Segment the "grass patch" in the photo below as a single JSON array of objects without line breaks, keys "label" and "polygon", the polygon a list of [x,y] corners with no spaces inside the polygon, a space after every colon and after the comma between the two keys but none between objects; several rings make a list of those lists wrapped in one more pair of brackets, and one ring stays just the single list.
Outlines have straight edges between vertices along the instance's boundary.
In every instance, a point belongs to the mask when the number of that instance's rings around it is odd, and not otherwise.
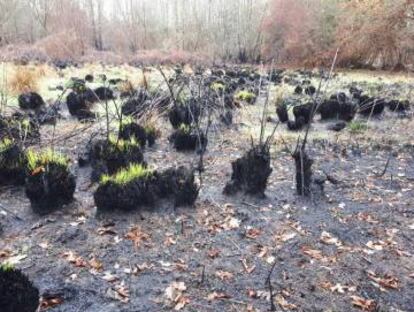
[{"label": "grass patch", "polygon": [[357,121],[353,121],[349,123],[348,128],[351,133],[356,134],[362,133],[367,130],[368,130],[369,127],[368,126],[365,122]]},{"label": "grass patch", "polygon": [[237,92],[235,96],[237,100],[246,101],[246,102],[250,102],[254,100],[256,96],[253,92],[250,92],[246,90],[242,90],[242,91]]},{"label": "grass patch", "polygon": [[192,131],[191,130],[190,126],[185,124],[181,124],[178,129],[179,131],[183,133],[188,134]]},{"label": "grass patch", "polygon": [[10,139],[8,138],[3,139],[0,143],[0,153],[2,153],[7,150],[11,147],[12,147],[14,142]]},{"label": "grass patch", "polygon": [[113,135],[110,135],[109,138],[109,145],[113,147],[114,149],[119,151],[122,152],[127,152],[133,148],[138,147],[140,146],[139,141],[138,143],[134,136],[130,140],[126,140],[120,139]]},{"label": "grass patch", "polygon": [[15,268],[13,264],[8,262],[7,262],[0,264],[0,271],[7,272],[13,271]]},{"label": "grass patch", "polygon": [[12,93],[16,95],[19,94],[32,91],[37,91],[39,87],[39,78],[40,74],[36,70],[26,66],[16,67],[12,73],[10,78],[8,87]]},{"label": "grass patch", "polygon": [[125,185],[135,180],[140,179],[145,179],[152,176],[153,172],[152,170],[148,169],[143,166],[139,164],[131,164],[128,168],[122,169],[114,175],[104,175],[101,177],[100,184],[103,185],[109,183],[113,183],[119,185]]},{"label": "grass patch", "polygon": [[54,164],[62,166],[67,167],[69,163],[69,159],[61,153],[54,152],[51,148],[46,150],[41,152],[35,152],[30,150],[26,153],[27,163],[28,169],[32,172],[36,171],[37,169],[42,168],[50,164]]},{"label": "grass patch", "polygon": [[210,87],[212,90],[217,91],[224,91],[226,88],[224,84],[219,82],[214,82]]}]

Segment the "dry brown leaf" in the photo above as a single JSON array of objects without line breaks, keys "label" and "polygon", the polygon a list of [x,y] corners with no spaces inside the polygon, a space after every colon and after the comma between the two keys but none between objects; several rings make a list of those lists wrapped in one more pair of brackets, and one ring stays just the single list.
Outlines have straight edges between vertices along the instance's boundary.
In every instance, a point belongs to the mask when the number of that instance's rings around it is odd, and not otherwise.
[{"label": "dry brown leaf", "polygon": [[115,275],[114,275],[110,272],[104,272],[103,277],[102,275],[102,279],[106,281],[111,283],[116,281],[120,279]]},{"label": "dry brown leaf", "polygon": [[210,301],[217,300],[230,299],[231,297],[231,296],[223,292],[212,292],[214,293],[210,293],[207,298]]},{"label": "dry brown leaf", "polygon": [[212,248],[212,250],[211,248],[208,252],[208,257],[212,259],[214,259],[218,257],[220,253],[220,250]]},{"label": "dry brown leaf", "polygon": [[138,248],[141,244],[141,242],[149,240],[150,236],[142,231],[141,230],[141,229],[137,227],[133,227],[125,236],[125,238],[133,241],[134,243],[135,248]]},{"label": "dry brown leaf", "polygon": [[64,302],[63,298],[55,296],[47,296],[45,297],[41,297],[40,302],[40,310],[43,311],[48,309],[53,308],[57,306],[62,304]]},{"label": "dry brown leaf", "polygon": [[245,270],[248,274],[252,273],[255,269],[255,265],[254,265],[250,267],[248,266],[247,261],[246,259],[241,259],[242,264]]},{"label": "dry brown leaf", "polygon": [[328,245],[333,245],[338,246],[336,247],[342,246],[342,242],[337,238],[333,236],[329,233],[325,231],[323,231],[320,238],[322,242]]},{"label": "dry brown leaf", "polygon": [[8,250],[0,250],[0,258],[7,258],[11,256],[11,252]]},{"label": "dry brown leaf", "polygon": [[165,240],[164,245],[169,246],[175,245],[177,243],[175,239],[171,236],[167,236]]},{"label": "dry brown leaf", "polygon": [[176,305],[174,306],[174,310],[178,311],[185,307],[185,305],[189,304],[190,303],[190,299],[188,297],[180,296],[176,301]]},{"label": "dry brown leaf", "polygon": [[102,236],[105,235],[115,235],[118,233],[111,227],[100,227],[102,228],[98,228],[97,233]]},{"label": "dry brown leaf", "polygon": [[87,267],[88,265],[88,263],[81,257],[76,255],[73,251],[64,252],[63,257],[67,259],[66,260],[72,264],[77,267]]},{"label": "dry brown leaf", "polygon": [[296,310],[297,308],[297,306],[288,302],[283,296],[279,294],[280,295],[276,295],[276,299],[275,297],[276,302],[282,309],[289,310]]},{"label": "dry brown leaf", "polygon": [[168,299],[173,302],[176,302],[177,300],[187,288],[184,282],[173,282],[167,287],[165,291],[165,295],[167,298]]},{"label": "dry brown leaf", "polygon": [[376,307],[376,304],[374,300],[366,299],[363,298],[358,296],[352,296],[350,297],[352,300],[352,304],[357,307],[358,307],[364,311],[369,311],[367,312],[375,311]]},{"label": "dry brown leaf", "polygon": [[368,277],[380,286],[385,288],[394,289],[399,289],[400,287],[400,285],[399,280],[395,277],[388,275],[383,276],[385,277],[378,277],[375,273],[371,271],[367,271]]},{"label": "dry brown leaf", "polygon": [[88,261],[89,266],[93,269],[99,272],[102,271],[103,267],[102,261],[101,263],[96,257],[92,257],[92,259]]},{"label": "dry brown leaf", "polygon": [[229,272],[218,270],[220,271],[216,271],[215,274],[218,277],[223,281],[227,281],[232,279],[233,278],[233,274]]},{"label": "dry brown leaf", "polygon": [[245,235],[246,237],[251,239],[255,239],[261,235],[262,231],[258,229],[252,228],[248,230],[247,231]]}]

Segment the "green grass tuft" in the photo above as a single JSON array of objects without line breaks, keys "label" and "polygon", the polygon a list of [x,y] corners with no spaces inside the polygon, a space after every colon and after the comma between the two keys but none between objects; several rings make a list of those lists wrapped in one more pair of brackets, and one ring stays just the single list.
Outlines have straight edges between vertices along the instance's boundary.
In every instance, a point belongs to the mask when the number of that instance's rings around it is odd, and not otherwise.
[{"label": "green grass tuft", "polygon": [[115,149],[121,152],[128,152],[131,148],[138,147],[140,146],[139,142],[136,141],[135,137],[133,137],[129,140],[118,139],[116,136],[112,135],[110,135],[109,138],[109,144]]},{"label": "green grass tuft", "polygon": [[353,121],[348,124],[349,131],[354,134],[362,133],[367,130],[368,130],[368,126],[365,122],[359,121]]},{"label": "green grass tuft", "polygon": [[226,88],[224,84],[219,82],[214,82],[210,87],[212,90],[217,91],[224,91]]},{"label": "green grass tuft", "polygon": [[192,131],[191,130],[190,126],[183,123],[181,124],[180,125],[178,129],[180,132],[188,134]]},{"label": "green grass tuft", "polygon": [[111,176],[112,175],[104,175],[101,177],[100,184],[104,185],[111,182],[118,185],[125,185],[133,181],[138,179],[147,178],[152,176],[153,172],[152,170],[146,168],[140,164],[131,164],[128,168],[122,169],[115,174]]},{"label": "green grass tuft", "polygon": [[4,272],[9,272],[14,270],[15,268],[13,264],[7,262],[0,264],[0,270]]},{"label": "green grass tuft", "polygon": [[12,147],[14,142],[10,139],[8,138],[3,139],[0,143],[0,153],[1,153],[7,150],[11,147]]},{"label": "green grass tuft", "polygon": [[237,94],[235,96],[237,100],[245,101],[249,102],[255,99],[256,96],[255,95],[253,92],[250,92],[246,90],[244,90],[237,92]]},{"label": "green grass tuft", "polygon": [[65,156],[50,149],[40,152],[35,152],[30,150],[26,153],[27,163],[28,169],[32,172],[41,167],[45,167],[49,164],[54,164],[63,166],[67,167],[69,163],[69,159]]}]

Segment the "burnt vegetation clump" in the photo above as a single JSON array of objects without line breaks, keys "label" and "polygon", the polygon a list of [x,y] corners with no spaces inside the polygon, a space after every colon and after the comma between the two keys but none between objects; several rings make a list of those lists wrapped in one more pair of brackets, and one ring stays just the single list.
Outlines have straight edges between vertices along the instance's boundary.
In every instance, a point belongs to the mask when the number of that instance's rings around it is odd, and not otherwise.
[{"label": "burnt vegetation clump", "polygon": [[145,165],[143,152],[141,147],[134,137],[129,140],[118,139],[112,135],[107,139],[102,139],[92,142],[88,154],[89,161],[92,166],[92,181],[98,181],[103,174],[107,174],[111,175],[116,173],[119,169],[128,167],[131,163],[141,164]]},{"label": "burnt vegetation clump", "polygon": [[25,154],[20,146],[11,140],[6,138],[0,142],[0,185],[23,185],[25,180],[25,173],[26,159]]},{"label": "burnt vegetation clump", "polygon": [[7,264],[0,265],[0,306],[2,312],[36,312],[39,305],[39,291],[32,283],[23,272]]},{"label": "burnt vegetation clump", "polygon": [[145,208],[152,208],[156,202],[164,199],[173,201],[175,207],[182,206],[190,206],[194,204],[198,196],[199,189],[195,181],[194,170],[183,167],[175,168],[171,168],[159,173],[138,164],[132,164],[127,168],[122,169],[112,176],[108,175],[102,175],[98,189],[94,194],[94,199],[99,211],[110,211],[114,210],[135,211]]},{"label": "burnt vegetation clump", "polygon": [[27,109],[33,110],[37,110],[41,108],[41,107],[45,105],[45,103],[43,99],[38,93],[34,92],[27,92],[29,93],[24,93],[20,95],[19,95],[18,99],[19,107],[24,110],[29,110]]},{"label": "burnt vegetation clump", "polygon": [[26,187],[26,194],[30,201],[32,208],[36,213],[45,214],[59,209],[64,205],[69,203],[73,200],[73,196],[76,186],[76,177],[70,172],[69,161],[66,157],[51,150],[38,153],[31,151],[27,152],[27,175],[25,187]]},{"label": "burnt vegetation clump", "polygon": [[269,146],[265,145],[257,145],[259,146],[254,146],[242,157],[232,162],[232,172],[231,181],[227,183],[224,189],[224,194],[231,195],[235,194],[240,191],[243,191],[248,194],[255,195],[259,195],[263,196],[266,188],[268,179],[272,171],[270,164],[271,156],[270,158]]}]

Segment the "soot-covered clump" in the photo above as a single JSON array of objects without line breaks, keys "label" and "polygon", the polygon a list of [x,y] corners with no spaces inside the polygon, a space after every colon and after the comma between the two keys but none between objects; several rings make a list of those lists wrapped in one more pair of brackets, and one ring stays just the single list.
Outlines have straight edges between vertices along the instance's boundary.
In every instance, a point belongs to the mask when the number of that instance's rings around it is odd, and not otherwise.
[{"label": "soot-covered clump", "polygon": [[27,154],[27,164],[28,172],[26,180],[26,194],[30,201],[32,208],[36,213],[43,214],[57,210],[63,205],[70,203],[73,199],[73,195],[76,187],[76,177],[70,172],[68,159],[62,155],[56,153],[51,150],[44,151],[46,152],[37,153],[30,151]]},{"label": "soot-covered clump", "polygon": [[162,199],[173,200],[176,207],[179,206],[193,205],[198,196],[199,189],[195,182],[194,170],[191,170],[184,167],[172,168],[160,173],[150,170],[139,164],[132,164],[127,168],[123,169],[111,176],[107,175],[102,176],[99,187],[94,194],[94,199],[99,211],[121,210],[128,211],[140,210],[140,208],[153,206],[158,200]]},{"label": "soot-covered clump", "polygon": [[39,291],[26,276],[19,270],[3,264],[0,268],[0,308],[2,312],[36,312],[39,305]]},{"label": "soot-covered clump", "polygon": [[157,179],[153,171],[147,169],[143,166],[138,164],[131,164],[130,166],[122,169],[112,176],[108,175],[104,175],[101,177],[100,184],[94,195],[95,202],[99,211],[121,210],[128,211],[136,210],[144,206],[151,206],[154,204],[157,194],[155,187]]},{"label": "soot-covered clump", "polygon": [[133,138],[135,138],[138,143],[143,147],[146,145],[147,139],[147,134],[145,128],[136,123],[131,120],[127,120],[121,124],[119,132],[119,138],[125,140],[129,140]]},{"label": "soot-covered clump", "polygon": [[266,145],[258,145],[249,150],[245,155],[232,163],[232,171],[231,181],[227,183],[224,189],[224,194],[231,195],[236,193],[239,191],[243,191],[248,194],[257,195],[262,195],[263,197],[266,188],[268,179],[272,171],[270,164],[270,156],[269,147]]},{"label": "soot-covered clump", "polygon": [[89,101],[88,102],[86,93],[80,93],[72,92],[67,96],[66,101],[69,112],[71,115],[76,117],[80,120],[92,120],[96,118],[96,115],[92,112],[91,111],[91,101]]},{"label": "soot-covered clump", "polygon": [[114,93],[113,92],[110,88],[106,87],[99,87],[94,90],[94,92],[95,94],[99,101],[105,101],[115,99]]},{"label": "soot-covered clump", "polygon": [[182,125],[182,124],[189,125],[193,124],[198,122],[201,112],[199,104],[196,99],[190,99],[184,104],[177,105],[172,108],[169,113],[169,119],[172,126],[176,129]]},{"label": "soot-covered clump", "polygon": [[112,175],[122,168],[126,168],[133,163],[141,164],[145,165],[143,152],[139,144],[134,138],[130,140],[117,139],[111,136],[110,136],[109,140],[98,140],[92,143],[89,150],[89,160],[92,166],[92,181],[98,181],[101,177],[101,175],[106,174]]},{"label": "soot-covered clump", "polygon": [[305,124],[307,124],[311,121],[312,117],[314,104],[310,103],[308,103],[304,105],[299,105],[294,107],[293,109],[293,113],[296,121],[299,117],[303,117]]},{"label": "soot-covered clump", "polygon": [[288,122],[289,120],[288,111],[286,105],[281,104],[283,105],[278,105],[276,109],[276,112],[280,122],[283,123]]},{"label": "soot-covered clump", "polygon": [[134,96],[130,97],[129,98],[122,106],[121,110],[123,115],[129,116],[138,114],[141,110],[144,110],[146,102],[151,99],[150,95],[146,90],[142,89],[136,92]]},{"label": "soot-covered clump", "polygon": [[330,99],[325,101],[318,107],[318,111],[320,114],[322,120],[334,119],[338,119],[346,121],[351,121],[354,117],[356,112],[356,108],[354,104],[350,101],[349,101],[344,93],[339,93],[336,95],[332,95]]},{"label": "soot-covered clump", "polygon": [[159,193],[161,197],[173,198],[175,207],[182,206],[189,206],[193,205],[197,198],[199,193],[199,189],[195,182],[194,170],[182,166],[177,168],[171,168],[159,174],[157,186]]},{"label": "soot-covered clump", "polygon": [[376,116],[382,114],[385,108],[385,100],[381,99],[371,98],[367,96],[363,95],[365,96],[361,96],[359,106],[359,114],[360,114],[365,117]]},{"label": "soot-covered clump", "polygon": [[6,138],[14,140],[14,141],[24,143],[25,145],[39,143],[40,139],[40,127],[38,122],[32,116],[18,112],[16,112],[10,117],[4,117],[0,115],[0,140]]},{"label": "soot-covered clump", "polygon": [[200,133],[193,129],[189,126],[182,124],[178,129],[173,132],[169,138],[169,140],[177,151],[193,151],[202,152],[206,149],[208,141],[204,134],[200,132]]},{"label": "soot-covered clump", "polygon": [[147,143],[149,147],[154,145],[156,140],[159,135],[159,133],[154,126],[148,125],[144,128],[132,120],[128,119],[121,123],[119,134],[119,138],[123,140],[128,140],[135,139],[139,143],[141,147],[145,147]]},{"label": "soot-covered clump", "polygon": [[45,103],[43,99],[38,93],[34,92],[27,92],[29,93],[24,93],[19,96],[18,99],[19,107],[22,109],[29,109],[36,110],[40,108],[45,105]]},{"label": "soot-covered clump", "polygon": [[0,185],[23,185],[25,180],[25,172],[26,158],[24,153],[20,147],[16,143],[9,139],[5,139],[0,142]]},{"label": "soot-covered clump", "polygon": [[298,195],[309,196],[311,191],[312,175],[312,170],[313,160],[309,158],[309,157],[303,148],[297,148],[293,155],[295,163],[296,173],[295,179],[296,177],[296,188]]},{"label": "soot-covered clump", "polygon": [[387,101],[386,106],[393,112],[404,112],[410,110],[410,104],[408,100],[401,101],[397,100],[392,100],[388,102]]}]

